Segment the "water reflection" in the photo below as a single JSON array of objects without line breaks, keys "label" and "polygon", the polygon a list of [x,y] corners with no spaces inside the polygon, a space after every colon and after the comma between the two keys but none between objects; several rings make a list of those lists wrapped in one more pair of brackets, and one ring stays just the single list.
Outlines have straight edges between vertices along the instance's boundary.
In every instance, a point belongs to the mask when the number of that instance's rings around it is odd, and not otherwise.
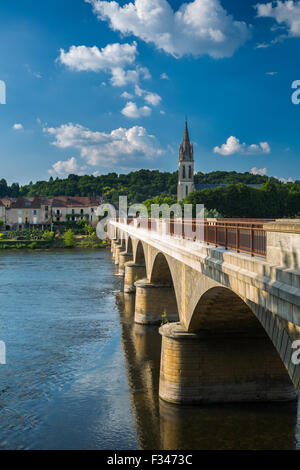
[{"label": "water reflection", "polygon": [[297,414],[297,403],[293,402],[281,404],[259,404],[210,406],[196,407],[178,406],[166,403],[160,400],[160,416],[162,443],[163,449],[226,449],[295,449],[296,445],[295,438],[295,433]]},{"label": "water reflection", "polygon": [[158,328],[134,324],[134,295],[119,293],[117,297],[122,327],[122,336],[123,348],[126,364],[128,382],[131,393],[132,408],[134,413],[139,445],[140,449],[184,450],[203,449],[291,449],[300,448],[300,432],[297,402],[217,405],[203,406],[179,406],[167,403],[158,398],[161,339]]},{"label": "water reflection", "polygon": [[131,294],[124,294],[119,296],[119,300],[122,329],[122,336],[124,355],[126,359],[126,365],[128,381],[131,393],[132,407],[134,413],[139,445],[140,449],[160,449],[160,431],[159,414],[158,385],[160,359],[161,339],[157,327],[138,325],[134,323],[134,302],[135,296]]},{"label": "water reflection", "polygon": [[136,428],[133,416],[121,342],[121,332],[119,312],[114,297],[121,287],[120,279],[114,277],[109,253],[103,250],[97,251],[59,250],[46,252],[16,252],[0,253],[0,297],[1,301],[0,320],[0,338],[7,344],[7,365],[0,365],[0,449],[137,449]]}]

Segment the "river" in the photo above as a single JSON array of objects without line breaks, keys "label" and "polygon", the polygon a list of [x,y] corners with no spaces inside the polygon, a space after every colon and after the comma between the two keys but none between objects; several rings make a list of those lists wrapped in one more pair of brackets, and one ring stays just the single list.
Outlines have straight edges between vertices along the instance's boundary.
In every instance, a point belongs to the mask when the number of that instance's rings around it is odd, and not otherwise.
[{"label": "river", "polygon": [[134,297],[122,295],[122,280],[115,275],[115,268],[109,251],[66,251],[41,252],[4,252],[0,254],[0,340],[6,343],[7,365],[0,365],[0,449],[172,449],[300,449],[300,412],[298,403],[177,407],[158,400],[158,386],[160,351],[160,337],[156,328],[135,325],[133,321]]}]

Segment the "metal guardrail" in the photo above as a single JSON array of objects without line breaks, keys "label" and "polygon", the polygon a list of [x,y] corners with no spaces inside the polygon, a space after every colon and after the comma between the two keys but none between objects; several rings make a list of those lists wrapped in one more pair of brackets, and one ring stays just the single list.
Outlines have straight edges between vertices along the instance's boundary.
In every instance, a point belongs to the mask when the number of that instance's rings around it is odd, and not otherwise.
[{"label": "metal guardrail", "polygon": [[236,223],[232,222],[218,222],[212,225],[208,223],[204,223],[204,241],[209,244],[212,244],[223,247],[226,249],[232,249],[238,252],[245,252],[251,254],[251,256],[266,256],[266,233],[263,228],[263,223],[244,223],[238,222]]},{"label": "metal guardrail", "polygon": [[[200,241],[217,247],[221,247],[239,252],[249,253],[252,256],[266,256],[266,233],[263,228],[264,224],[276,219],[220,219],[212,221],[204,220],[204,222],[200,222],[196,219],[185,219],[184,221],[173,219],[164,220],[169,223],[169,235],[173,236],[178,235],[184,239],[189,239],[195,241],[196,237],[187,235],[185,233],[196,233],[196,228],[200,229],[198,233],[202,234]],[[158,231],[161,219],[147,219],[143,221],[142,219],[135,219],[137,228],[142,227],[154,231]],[[134,219],[127,219],[127,224],[131,224]],[[188,228],[191,230],[186,230]]]}]

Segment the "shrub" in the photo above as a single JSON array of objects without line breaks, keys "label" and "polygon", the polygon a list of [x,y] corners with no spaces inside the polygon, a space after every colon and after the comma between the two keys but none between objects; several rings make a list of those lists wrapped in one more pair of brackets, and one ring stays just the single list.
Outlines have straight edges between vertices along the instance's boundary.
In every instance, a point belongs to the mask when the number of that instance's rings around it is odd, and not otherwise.
[{"label": "shrub", "polygon": [[36,249],[37,247],[37,243],[36,242],[33,242],[27,246],[29,247],[27,248],[32,249]]},{"label": "shrub", "polygon": [[162,315],[162,325],[168,324],[169,322],[167,315],[167,312],[165,308]]},{"label": "shrub", "polygon": [[43,234],[42,238],[44,241],[48,241],[49,242],[53,241],[54,235],[55,235],[53,231],[45,231]]},{"label": "shrub", "polygon": [[69,248],[74,247],[75,243],[75,239],[73,231],[71,230],[72,229],[68,230],[64,233],[63,238],[65,246]]},{"label": "shrub", "polygon": [[205,218],[222,218],[222,216],[216,209],[212,209],[208,210],[205,208],[204,215]]}]

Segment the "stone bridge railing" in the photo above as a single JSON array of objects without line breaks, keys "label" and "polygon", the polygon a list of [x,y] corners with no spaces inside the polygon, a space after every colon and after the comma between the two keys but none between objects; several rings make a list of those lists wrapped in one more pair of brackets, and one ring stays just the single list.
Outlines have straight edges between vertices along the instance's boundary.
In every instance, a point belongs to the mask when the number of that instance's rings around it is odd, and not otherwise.
[{"label": "stone bridge railing", "polygon": [[140,228],[178,238],[203,242],[213,246],[217,246],[233,250],[239,252],[249,253],[253,256],[266,256],[266,232],[264,229],[264,224],[275,219],[207,219],[203,221],[195,219],[152,219],[122,219],[120,222]]},{"label": "stone bridge railing", "polygon": [[[203,242],[209,245],[248,254],[252,256],[259,256],[267,258],[272,264],[292,269],[300,269],[300,219],[277,219],[206,219],[202,222],[199,222],[195,219],[176,220],[172,219],[138,219],[117,219],[116,222],[154,232],[161,235],[167,235],[171,237]],[[199,235],[196,240],[196,233]]]}]

